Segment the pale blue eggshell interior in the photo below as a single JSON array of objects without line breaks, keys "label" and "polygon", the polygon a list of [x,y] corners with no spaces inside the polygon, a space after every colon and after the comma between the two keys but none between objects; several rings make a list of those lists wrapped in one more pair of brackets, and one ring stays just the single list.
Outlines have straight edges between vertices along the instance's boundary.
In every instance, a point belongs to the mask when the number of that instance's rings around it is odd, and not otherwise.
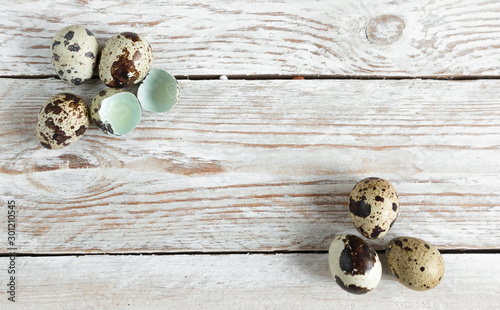
[{"label": "pale blue eggshell interior", "polygon": [[152,69],[149,73],[138,89],[137,96],[143,109],[154,112],[166,112],[173,108],[177,101],[178,95],[178,91],[177,82],[175,78],[164,70],[156,69]]},{"label": "pale blue eggshell interior", "polygon": [[110,124],[115,134],[120,135],[126,135],[136,128],[140,121],[141,117],[141,109],[137,98],[131,93],[118,93],[103,100],[99,112],[102,122]]}]

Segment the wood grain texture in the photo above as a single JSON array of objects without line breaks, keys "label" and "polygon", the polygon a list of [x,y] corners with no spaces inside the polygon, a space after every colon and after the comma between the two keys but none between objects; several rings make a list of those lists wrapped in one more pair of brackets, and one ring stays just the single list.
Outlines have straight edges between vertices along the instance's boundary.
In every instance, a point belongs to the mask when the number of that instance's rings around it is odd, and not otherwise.
[{"label": "wood grain texture", "polygon": [[181,81],[181,100],[171,112],[164,114],[144,113],[139,127],[129,135],[119,138],[106,136],[93,126],[77,144],[59,151],[42,149],[35,137],[36,115],[45,100],[57,92],[74,91],[88,100],[104,87],[95,80],[79,88],[68,86],[55,79],[36,80],[1,79],[0,129],[0,195],[5,201],[14,199],[18,208],[18,251],[29,253],[113,252],[271,251],[276,250],[326,250],[335,234],[355,231],[347,212],[347,197],[354,184],[364,177],[379,176],[391,181],[400,195],[401,211],[397,222],[384,239],[370,243],[381,250],[392,237],[404,235],[420,237],[442,249],[500,249],[500,204],[499,161],[500,149],[499,84],[493,80],[463,81],[401,80],[372,80]]},{"label": "wood grain texture", "polygon": [[0,76],[31,75],[55,75],[50,60],[49,45],[53,36],[59,29],[72,24],[81,24],[93,31],[103,42],[114,34],[123,31],[134,31],[145,35],[151,44],[155,55],[154,67],[165,69],[176,75],[318,75],[341,76],[399,76],[422,77],[499,76],[500,70],[500,2],[495,0],[423,0],[331,1],[327,0],[313,1],[290,0],[284,1],[250,1],[214,0],[192,1],[181,0],[167,1],[26,1],[9,1],[0,11],[0,52],[2,56]]},{"label": "wood grain texture", "polygon": [[[288,254],[284,255],[209,255],[139,256],[17,257],[17,300],[15,305],[0,297],[0,308],[17,309],[55,310],[62,309],[247,309],[329,309],[334,308],[349,309],[491,309],[498,305],[500,290],[500,254],[444,255],[446,270],[444,278],[436,288],[427,292],[415,292],[403,286],[392,276],[382,255],[384,270],[381,282],[373,291],[365,295],[352,295],[342,290],[331,277],[326,254]],[[7,258],[1,257],[0,266],[7,266]],[[5,277],[0,277],[2,287],[7,287]],[[2,274],[6,274],[5,270],[0,269]]]}]

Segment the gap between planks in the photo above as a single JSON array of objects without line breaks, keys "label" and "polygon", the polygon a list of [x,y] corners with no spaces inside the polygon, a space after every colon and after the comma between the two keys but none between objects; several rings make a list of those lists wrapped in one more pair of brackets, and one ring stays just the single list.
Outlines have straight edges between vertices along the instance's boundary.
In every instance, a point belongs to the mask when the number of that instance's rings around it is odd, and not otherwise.
[{"label": "gap between planks", "polygon": [[[342,75],[312,75],[308,74],[280,75],[279,74],[273,75],[219,75],[216,74],[212,75],[175,75],[174,77],[178,80],[219,80],[220,76],[224,76],[231,80],[287,80],[299,77],[309,80],[439,80],[461,81],[476,80],[495,80],[500,79],[500,76],[495,75],[483,76],[477,75],[465,76],[458,76],[454,75],[446,76],[368,76]],[[50,78],[61,79],[56,75],[15,75],[13,76],[0,76],[0,79],[52,79]],[[97,77],[93,77],[93,80],[97,80]]]},{"label": "gap between planks", "polygon": [[[266,255],[289,254],[328,254],[328,250],[317,250],[295,251],[277,250],[279,251],[213,251],[205,252],[201,251],[177,252],[141,252],[119,253],[110,252],[94,253],[76,252],[78,253],[16,253],[15,257],[48,257],[71,256],[151,256],[163,256],[186,255],[206,255],[210,256],[215,255]],[[475,249],[453,250],[445,249],[439,251],[442,255],[465,254],[500,254],[500,249]],[[11,253],[0,253],[0,257],[10,257]],[[375,251],[380,255],[385,253],[384,249]]]}]

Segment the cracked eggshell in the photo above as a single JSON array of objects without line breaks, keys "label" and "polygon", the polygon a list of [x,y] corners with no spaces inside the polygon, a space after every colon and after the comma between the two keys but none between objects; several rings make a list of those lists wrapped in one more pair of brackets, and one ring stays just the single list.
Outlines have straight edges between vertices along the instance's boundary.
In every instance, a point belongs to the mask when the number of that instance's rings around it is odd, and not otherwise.
[{"label": "cracked eggshell", "polygon": [[341,288],[350,293],[357,294],[364,294],[375,288],[378,284],[382,275],[382,266],[379,258],[375,250],[360,238],[354,235],[346,234],[336,236],[330,246],[328,255],[331,274]]},{"label": "cracked eggshell", "polygon": [[37,137],[43,147],[50,149],[61,149],[79,140],[86,131],[89,125],[88,110],[86,105],[82,98],[73,94],[67,93],[61,93],[50,98],[41,109],[38,116],[37,129]]},{"label": "cracked eggshell", "polygon": [[92,101],[90,111],[90,116],[93,123],[103,132],[110,135],[119,136],[127,134],[137,127],[140,121],[141,117],[140,105],[136,97],[131,93],[123,89],[118,89],[108,88],[98,93]]},{"label": "cracked eggshell", "polygon": [[371,177],[362,180],[356,184],[350,194],[349,201],[349,213],[352,221],[359,232],[367,238],[374,239],[378,239],[382,237],[387,233],[394,223],[399,213],[399,199],[395,189],[392,184],[380,178]]},{"label": "cracked eggshell", "polygon": [[104,90],[103,90],[96,95],[93,99],[91,103],[90,110],[90,117],[92,122],[103,132],[107,134],[114,135],[114,132],[110,125],[103,122],[99,114],[101,108],[102,100],[113,95],[124,92],[124,89],[115,89],[109,88]]},{"label": "cracked eggshell", "polygon": [[393,275],[397,278],[399,282],[411,289],[418,291],[424,291],[429,290],[437,286],[444,276],[444,261],[438,249],[423,240],[410,237],[398,237],[390,241],[386,249],[386,254],[389,267]]},{"label": "cracked eggshell", "polygon": [[52,63],[59,77],[65,82],[69,84],[78,85],[82,84],[91,79],[96,65],[99,52],[99,44],[93,33],[89,30],[81,26],[73,25],[64,28],[57,32],[52,41],[51,46],[51,57]]},{"label": "cracked eggshell", "polygon": [[151,46],[144,37],[132,32],[123,32],[114,36],[108,40],[103,48],[99,65],[99,76],[102,82],[109,87],[119,88],[133,85],[138,83],[144,79],[148,73],[151,67],[153,58]]},{"label": "cracked eggshell", "polygon": [[137,96],[143,109],[153,112],[166,112],[173,108],[179,99],[180,89],[176,79],[166,71],[158,69],[152,69],[138,88]]}]

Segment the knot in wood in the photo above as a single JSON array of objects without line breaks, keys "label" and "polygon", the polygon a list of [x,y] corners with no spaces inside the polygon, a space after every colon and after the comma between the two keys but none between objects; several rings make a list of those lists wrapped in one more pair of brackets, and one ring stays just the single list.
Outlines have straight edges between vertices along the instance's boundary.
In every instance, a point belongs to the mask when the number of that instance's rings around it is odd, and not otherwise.
[{"label": "knot in wood", "polygon": [[402,36],[405,26],[405,22],[401,17],[393,15],[380,15],[370,20],[366,28],[366,35],[368,40],[372,43],[382,45],[387,45],[391,44],[395,42]]}]

